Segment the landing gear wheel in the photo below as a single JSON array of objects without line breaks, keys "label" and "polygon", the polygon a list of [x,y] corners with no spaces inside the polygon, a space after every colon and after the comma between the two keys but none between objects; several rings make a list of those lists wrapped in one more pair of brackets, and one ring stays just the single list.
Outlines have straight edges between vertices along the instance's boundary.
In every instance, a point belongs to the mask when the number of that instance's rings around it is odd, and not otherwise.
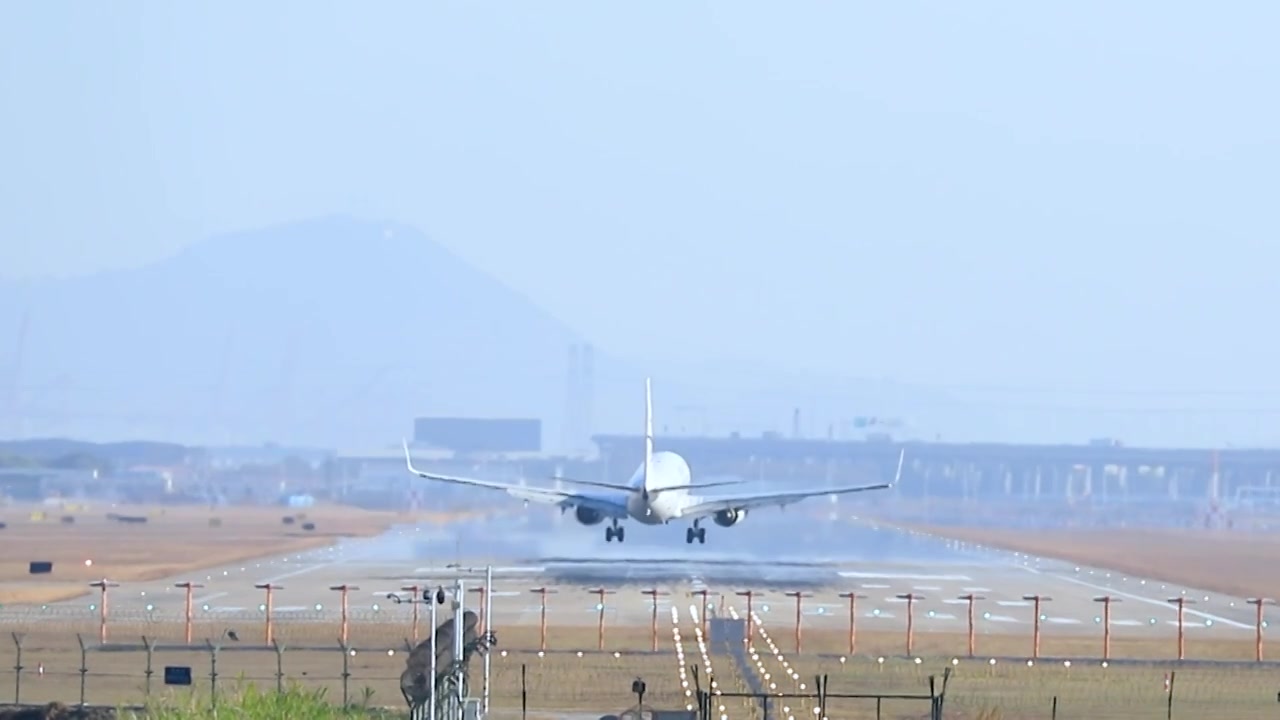
[{"label": "landing gear wheel", "polygon": [[615,533],[615,529],[612,527],[606,527],[605,536],[606,542],[612,542],[614,538]]},{"label": "landing gear wheel", "polygon": [[705,544],[706,540],[706,528],[699,528],[697,531],[698,540],[700,544]]},{"label": "landing gear wheel", "polygon": [[625,528],[620,527],[615,530],[615,535],[619,543],[623,542],[625,538]]},{"label": "landing gear wheel", "polygon": [[695,533],[695,528],[686,528],[686,543],[691,545],[694,541]]}]

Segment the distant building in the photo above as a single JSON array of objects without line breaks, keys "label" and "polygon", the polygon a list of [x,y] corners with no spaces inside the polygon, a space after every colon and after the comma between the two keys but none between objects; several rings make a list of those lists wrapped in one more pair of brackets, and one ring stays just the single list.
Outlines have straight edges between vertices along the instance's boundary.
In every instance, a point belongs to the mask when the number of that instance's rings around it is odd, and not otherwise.
[{"label": "distant building", "polygon": [[459,455],[509,455],[533,453],[540,453],[542,449],[542,430],[541,421],[537,419],[422,418],[417,418],[414,422],[414,445],[419,448],[447,450]]}]

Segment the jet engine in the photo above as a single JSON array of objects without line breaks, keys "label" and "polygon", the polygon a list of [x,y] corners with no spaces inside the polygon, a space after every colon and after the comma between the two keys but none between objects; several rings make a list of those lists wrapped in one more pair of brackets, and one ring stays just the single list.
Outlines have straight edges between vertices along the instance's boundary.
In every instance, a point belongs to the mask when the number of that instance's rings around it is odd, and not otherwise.
[{"label": "jet engine", "polygon": [[581,524],[589,526],[600,523],[605,518],[601,512],[585,506],[578,506],[575,510],[575,517]]},{"label": "jet engine", "polygon": [[729,509],[717,511],[712,518],[716,524],[722,527],[730,527],[736,524],[746,517],[747,513],[746,509]]}]

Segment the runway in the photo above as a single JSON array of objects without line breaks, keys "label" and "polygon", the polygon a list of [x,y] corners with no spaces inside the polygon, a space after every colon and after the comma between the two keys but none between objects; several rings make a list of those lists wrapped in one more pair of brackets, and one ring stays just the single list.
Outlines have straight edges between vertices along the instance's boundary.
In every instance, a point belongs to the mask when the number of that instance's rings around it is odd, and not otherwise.
[{"label": "runway", "polygon": [[[189,580],[203,584],[194,594],[195,613],[202,618],[261,614],[267,596],[254,585],[273,583],[273,611],[278,620],[337,618],[340,605],[337,585],[350,584],[349,605],[353,619],[393,621],[406,610],[404,586],[449,586],[459,573],[448,564],[473,568],[494,565],[493,625],[537,623],[542,604],[535,587],[554,588],[546,600],[549,624],[594,624],[601,598],[590,590],[605,587],[604,609],[609,623],[647,624],[653,600],[641,590],[658,588],[660,613],[674,605],[686,609],[704,589],[712,608],[746,610],[746,598],[735,593],[753,590],[753,606],[766,625],[792,626],[797,602],[785,592],[802,590],[801,611],[806,628],[848,628],[850,602],[839,594],[857,592],[857,614],[861,629],[896,631],[905,627],[908,601],[898,596],[911,593],[916,632],[965,632],[969,603],[960,596],[974,594],[975,625],[979,633],[1029,633],[1034,617],[1033,593],[1042,595],[1041,620],[1043,632],[1099,634],[1104,607],[1094,597],[1112,595],[1111,623],[1116,636],[1154,637],[1175,632],[1177,612],[1169,598],[1188,597],[1185,618],[1188,637],[1248,638],[1254,633],[1255,608],[1238,598],[1087,568],[841,520],[824,524],[783,518],[714,529],[706,545],[684,545],[682,528],[645,528],[629,532],[627,544],[605,544],[598,530],[568,523],[558,528],[505,527],[473,521],[445,528],[399,528],[379,538],[346,541],[321,550],[204,571],[196,576],[122,585],[109,591],[111,615],[181,620],[186,592],[174,583]],[[0,612],[0,621],[12,623],[64,619],[70,614],[96,617],[98,598],[88,597],[40,608],[9,607]],[[480,587],[483,573],[462,573],[470,587]]]}]

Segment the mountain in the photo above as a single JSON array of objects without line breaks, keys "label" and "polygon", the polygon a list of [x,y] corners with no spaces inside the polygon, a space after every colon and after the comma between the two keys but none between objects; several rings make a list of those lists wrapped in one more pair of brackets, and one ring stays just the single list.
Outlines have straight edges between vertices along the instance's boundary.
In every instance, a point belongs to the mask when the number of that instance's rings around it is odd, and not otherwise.
[{"label": "mountain", "polygon": [[[0,354],[0,437],[57,436],[107,441],[140,439],[203,444],[305,443],[353,451],[384,447],[411,432],[412,417],[426,415],[543,418],[545,447],[560,449],[565,412],[568,345],[585,339],[526,298],[474,268],[413,228],[344,217],[326,217],[206,239],[171,257],[143,267],[74,278],[0,284],[0,335],[14,352]],[[638,432],[641,425],[642,377],[653,374],[660,432],[789,430],[793,405],[831,417],[911,411],[923,397],[888,384],[799,377],[738,362],[684,367],[660,356],[631,362],[597,350],[592,427],[599,432]],[[812,434],[825,434],[826,419],[805,423]],[[660,335],[660,326],[635,329]]]},{"label": "mountain", "polygon": [[209,442],[304,441],[347,447],[391,441],[409,432],[412,416],[428,413],[539,416],[563,403],[566,347],[580,336],[527,300],[410,228],[343,217],[330,217],[208,239],[162,261],[141,268],[82,277],[0,286],[0,328],[15,328],[19,349],[17,373],[19,391],[0,403],[0,416],[23,418],[23,434]]}]

